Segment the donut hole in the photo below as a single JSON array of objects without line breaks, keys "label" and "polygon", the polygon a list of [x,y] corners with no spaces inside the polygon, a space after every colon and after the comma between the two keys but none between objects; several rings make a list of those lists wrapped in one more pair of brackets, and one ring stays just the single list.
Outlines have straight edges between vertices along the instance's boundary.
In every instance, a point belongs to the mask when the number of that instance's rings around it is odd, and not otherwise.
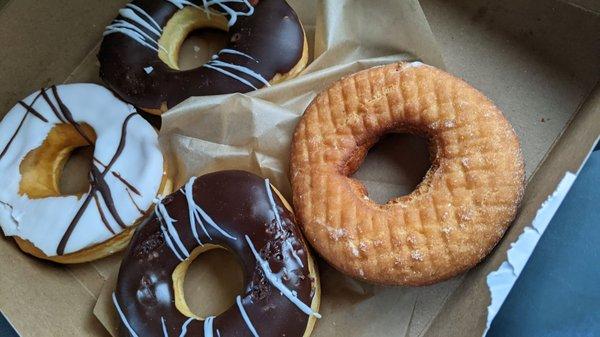
[{"label": "donut hole", "polygon": [[62,195],[82,195],[87,192],[90,188],[89,173],[92,166],[94,147],[89,145],[73,149],[65,163],[60,178],[59,188]]},{"label": "donut hole", "polygon": [[227,33],[218,29],[208,28],[203,28],[192,31],[183,42],[180,51],[178,63],[179,69],[184,71],[197,68],[210,61],[212,56],[225,47],[227,43]]},{"label": "donut hole", "polygon": [[243,293],[243,273],[240,265],[234,254],[220,246],[210,245],[205,245],[197,248],[191,254],[189,259],[181,263],[174,272],[175,303],[180,312],[189,317],[204,318],[210,316],[216,316],[224,312],[234,304],[236,296]]},{"label": "donut hole", "polygon": [[177,70],[186,70],[193,69],[200,66],[210,60],[211,56],[224,47],[227,43],[227,29],[228,31],[227,19],[222,15],[211,13],[210,14],[203,10],[190,6],[188,6],[175,13],[164,28],[161,37],[158,42],[161,47],[159,50],[159,58],[167,65],[171,68]]},{"label": "donut hole", "polygon": [[93,146],[96,136],[94,131],[88,124],[80,124],[77,130],[72,124],[58,124],[51,129],[43,143],[37,148],[29,152],[22,161],[20,165],[21,180],[19,184],[19,193],[33,199],[70,195],[82,196],[89,188],[88,174],[92,159]]},{"label": "donut hole", "polygon": [[389,133],[383,137],[370,148],[363,162],[351,176],[351,178],[358,180],[366,187],[368,197],[373,201],[379,204],[385,204],[396,198],[410,194],[423,180],[431,166],[429,144],[427,138],[408,133]]}]

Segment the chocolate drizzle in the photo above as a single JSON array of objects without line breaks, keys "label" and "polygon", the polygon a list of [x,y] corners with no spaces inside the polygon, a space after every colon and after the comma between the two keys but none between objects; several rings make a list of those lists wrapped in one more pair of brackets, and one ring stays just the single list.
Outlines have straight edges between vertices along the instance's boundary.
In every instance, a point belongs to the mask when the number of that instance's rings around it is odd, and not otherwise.
[{"label": "chocolate drizzle", "polygon": [[[160,109],[165,102],[168,109],[189,97],[251,91],[269,85],[268,81],[277,75],[287,73],[302,60],[305,39],[303,29],[295,12],[284,0],[236,1],[216,0],[212,1],[200,0],[185,1],[167,0],[134,0],[126,7],[107,29],[98,56],[100,63],[100,76],[117,94],[130,103],[146,109]],[[184,71],[172,69],[158,57],[160,47],[157,33],[162,34],[162,30],[175,13],[185,6],[192,6],[216,15],[222,14],[228,17],[230,26],[228,32],[229,44],[205,65],[195,69]]]},{"label": "chocolate drizzle", "polygon": [[137,113],[131,113],[125,120],[122,127],[120,140],[116,151],[110,162],[106,166],[104,171],[100,172],[96,166],[92,164],[90,175],[90,183],[91,187],[89,192],[81,206],[76,213],[73,219],[67,228],[57,247],[57,255],[63,255],[67,243],[69,239],[88,206],[92,198],[98,193],[100,193],[110,213],[119,226],[123,229],[127,228],[126,224],[123,223],[115,207],[109,187],[104,178],[121,154],[125,145],[128,124],[132,117],[137,115]]},{"label": "chocolate drizzle", "polygon": [[26,113],[24,115],[15,131],[5,146],[0,154],[0,161],[4,157],[7,152],[12,144],[14,140],[20,131],[28,115],[30,114],[34,116],[47,123],[49,121],[35,110],[32,107],[40,96],[40,93],[32,100],[31,106],[21,101],[17,103],[22,106],[26,109]]},{"label": "chocolate drizzle", "polygon": [[[310,309],[316,287],[310,275],[307,248],[293,218],[265,180],[248,172],[238,171],[220,171],[193,179],[181,190],[163,199],[159,205],[161,209],[137,229],[120,268],[116,291],[113,298],[123,326],[120,334],[130,336],[205,336],[303,336],[311,315],[319,316]],[[237,257],[244,273],[244,289],[234,305],[219,316],[198,320],[183,316],[175,306],[172,274],[175,268],[197,248],[205,244],[212,244],[230,249]]]},{"label": "chocolate drizzle", "polygon": [[141,195],[139,191],[130,183],[125,179],[122,177],[120,173],[113,171],[112,170],[112,175],[122,182],[129,190],[139,196],[140,195]]}]

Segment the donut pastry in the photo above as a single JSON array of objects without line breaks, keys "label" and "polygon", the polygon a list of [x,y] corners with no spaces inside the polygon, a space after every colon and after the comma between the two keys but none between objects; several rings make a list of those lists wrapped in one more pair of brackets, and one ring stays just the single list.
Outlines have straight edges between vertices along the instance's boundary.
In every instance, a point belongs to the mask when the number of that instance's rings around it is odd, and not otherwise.
[{"label": "donut pastry", "polygon": [[[307,109],[293,136],[290,174],[296,215],[308,240],[329,263],[348,275],[372,283],[394,285],[425,285],[447,279],[472,267],[484,258],[501,238],[515,215],[522,196],[524,183],[524,165],[518,139],[512,127],[497,107],[481,93],[463,81],[433,67],[417,63],[398,63],[369,69],[341,79],[316,97]],[[384,135],[393,132],[405,132],[420,135],[428,139],[432,164],[424,179],[411,194],[393,199],[383,205],[369,200],[365,187],[351,176],[358,168],[370,148]]]},{"label": "donut pastry", "polygon": [[[132,232],[130,228],[144,217],[159,193],[168,193],[170,189],[165,171],[166,167],[158,143],[157,132],[129,105],[116,98],[109,90],[94,84],[68,84],[40,90],[21,101],[6,115],[0,125],[0,225],[6,236],[13,236],[22,250],[35,256],[61,263],[78,263],[100,258],[124,248]],[[79,195],[62,195],[59,185],[63,167],[73,149],[85,146],[94,146],[93,157],[89,174],[90,187],[87,192]]]},{"label": "donut pastry", "polygon": [[[183,188],[162,200],[156,207],[155,215],[139,227],[122,262],[113,301],[121,322],[121,336],[262,336],[309,337],[319,313],[320,287],[316,268],[293,217],[290,207],[268,180],[244,171],[220,171],[189,180]],[[183,295],[183,283],[188,266],[200,253],[217,248],[228,249],[237,256],[244,274],[243,294],[236,297],[235,304],[218,316],[200,317],[190,311]]]},{"label": "donut pastry", "polygon": [[[151,113],[160,114],[189,97],[252,91],[299,75],[308,62],[308,49],[303,28],[294,10],[283,0],[135,0],[119,11],[119,15],[106,29],[98,56],[100,63],[100,77],[124,100]],[[214,56],[211,61],[196,69],[181,71],[178,66],[179,50],[189,32],[201,28],[214,28],[228,31],[228,44]]]}]

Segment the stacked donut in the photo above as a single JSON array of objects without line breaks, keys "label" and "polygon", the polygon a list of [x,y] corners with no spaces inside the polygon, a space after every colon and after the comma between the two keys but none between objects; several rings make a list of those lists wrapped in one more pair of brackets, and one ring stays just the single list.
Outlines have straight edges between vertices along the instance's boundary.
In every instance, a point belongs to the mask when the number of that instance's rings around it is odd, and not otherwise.
[{"label": "stacked donut", "polygon": [[[100,75],[109,89],[95,84],[67,84],[41,89],[16,104],[0,124],[0,228],[27,254],[61,263],[81,263],[99,259],[126,248],[112,299],[125,336],[201,335],[206,336],[310,336],[317,319],[321,293],[317,268],[303,235],[324,260],[346,275],[371,283],[394,285],[425,285],[450,278],[474,266],[492,250],[514,218],[522,196],[524,179],[523,160],[515,131],[494,104],[470,85],[436,68],[418,63],[398,63],[369,69],[341,79],[319,94],[306,110],[293,135],[289,170],[293,196],[293,208],[267,179],[242,171],[222,171],[191,178],[173,193],[170,171],[158,143],[158,132],[137,111],[160,115],[188,97],[254,91],[298,76],[308,63],[308,49],[302,25],[291,7],[283,0],[135,0],[125,6],[106,29],[99,53]],[[364,185],[350,177],[379,138],[393,132],[415,133],[429,139],[432,166],[421,183],[411,194],[380,204],[369,200]],[[189,265],[199,254],[216,248],[234,252],[244,272],[244,291],[230,308],[218,316],[200,317],[189,309],[183,293],[183,282]],[[191,70],[178,69],[179,50],[188,33],[200,28],[215,28],[227,31],[228,43],[208,63]],[[61,191],[61,174],[73,150],[88,146],[94,148],[88,175],[89,187],[84,193],[70,194]]]}]

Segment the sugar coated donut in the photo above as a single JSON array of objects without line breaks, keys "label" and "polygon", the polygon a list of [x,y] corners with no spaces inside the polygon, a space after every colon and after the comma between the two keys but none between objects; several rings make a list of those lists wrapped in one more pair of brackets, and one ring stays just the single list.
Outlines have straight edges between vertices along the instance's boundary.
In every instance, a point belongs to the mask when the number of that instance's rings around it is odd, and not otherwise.
[{"label": "sugar coated donut", "polygon": [[[162,200],[156,207],[155,215],[139,227],[122,262],[113,301],[121,322],[122,336],[214,336],[309,337],[319,313],[320,289],[317,271],[288,204],[268,180],[244,171],[220,171],[189,180],[183,188]],[[233,305],[220,315],[202,318],[196,315],[188,308],[183,293],[184,278],[189,265],[200,253],[216,248],[224,248],[234,253],[240,262],[244,275],[243,295],[237,296]]]},{"label": "sugar coated donut", "polygon": [[[252,91],[294,77],[302,71],[308,62],[308,49],[303,28],[294,10],[283,0],[135,0],[119,11],[119,15],[106,29],[98,56],[101,78],[123,99],[151,113],[160,114],[189,97]],[[183,41],[190,32],[200,28],[216,28],[228,31],[228,45],[213,56],[211,61],[196,69],[181,71],[178,66],[179,52]]]},{"label": "sugar coated donut", "polygon": [[[497,107],[481,93],[466,83],[441,70],[417,62],[392,64],[368,69],[342,79],[317,96],[308,107],[295,132],[292,145],[290,174],[296,215],[308,240],[327,261],[346,274],[372,283],[396,285],[425,285],[449,278],[472,267],[487,255],[499,240],[515,216],[524,187],[524,165],[518,139],[512,127]],[[429,140],[432,164],[423,181],[411,194],[393,199],[382,205],[370,200],[363,185],[350,177],[358,168],[368,151],[385,133],[406,132],[424,136]]]},{"label": "sugar coated donut", "polygon": [[[109,90],[95,84],[68,84],[40,90],[21,101],[6,115],[0,124],[0,212],[0,225],[5,235],[14,237],[22,250],[38,257],[62,263],[75,263],[88,261],[108,255],[124,247],[127,243],[131,233],[130,227],[137,223],[151,207],[158,193],[169,191],[163,158],[158,143],[157,132],[127,104],[116,98]],[[78,195],[63,195],[60,190],[60,180],[63,167],[73,149],[87,145],[95,147],[89,176],[90,186],[88,192]]]}]

